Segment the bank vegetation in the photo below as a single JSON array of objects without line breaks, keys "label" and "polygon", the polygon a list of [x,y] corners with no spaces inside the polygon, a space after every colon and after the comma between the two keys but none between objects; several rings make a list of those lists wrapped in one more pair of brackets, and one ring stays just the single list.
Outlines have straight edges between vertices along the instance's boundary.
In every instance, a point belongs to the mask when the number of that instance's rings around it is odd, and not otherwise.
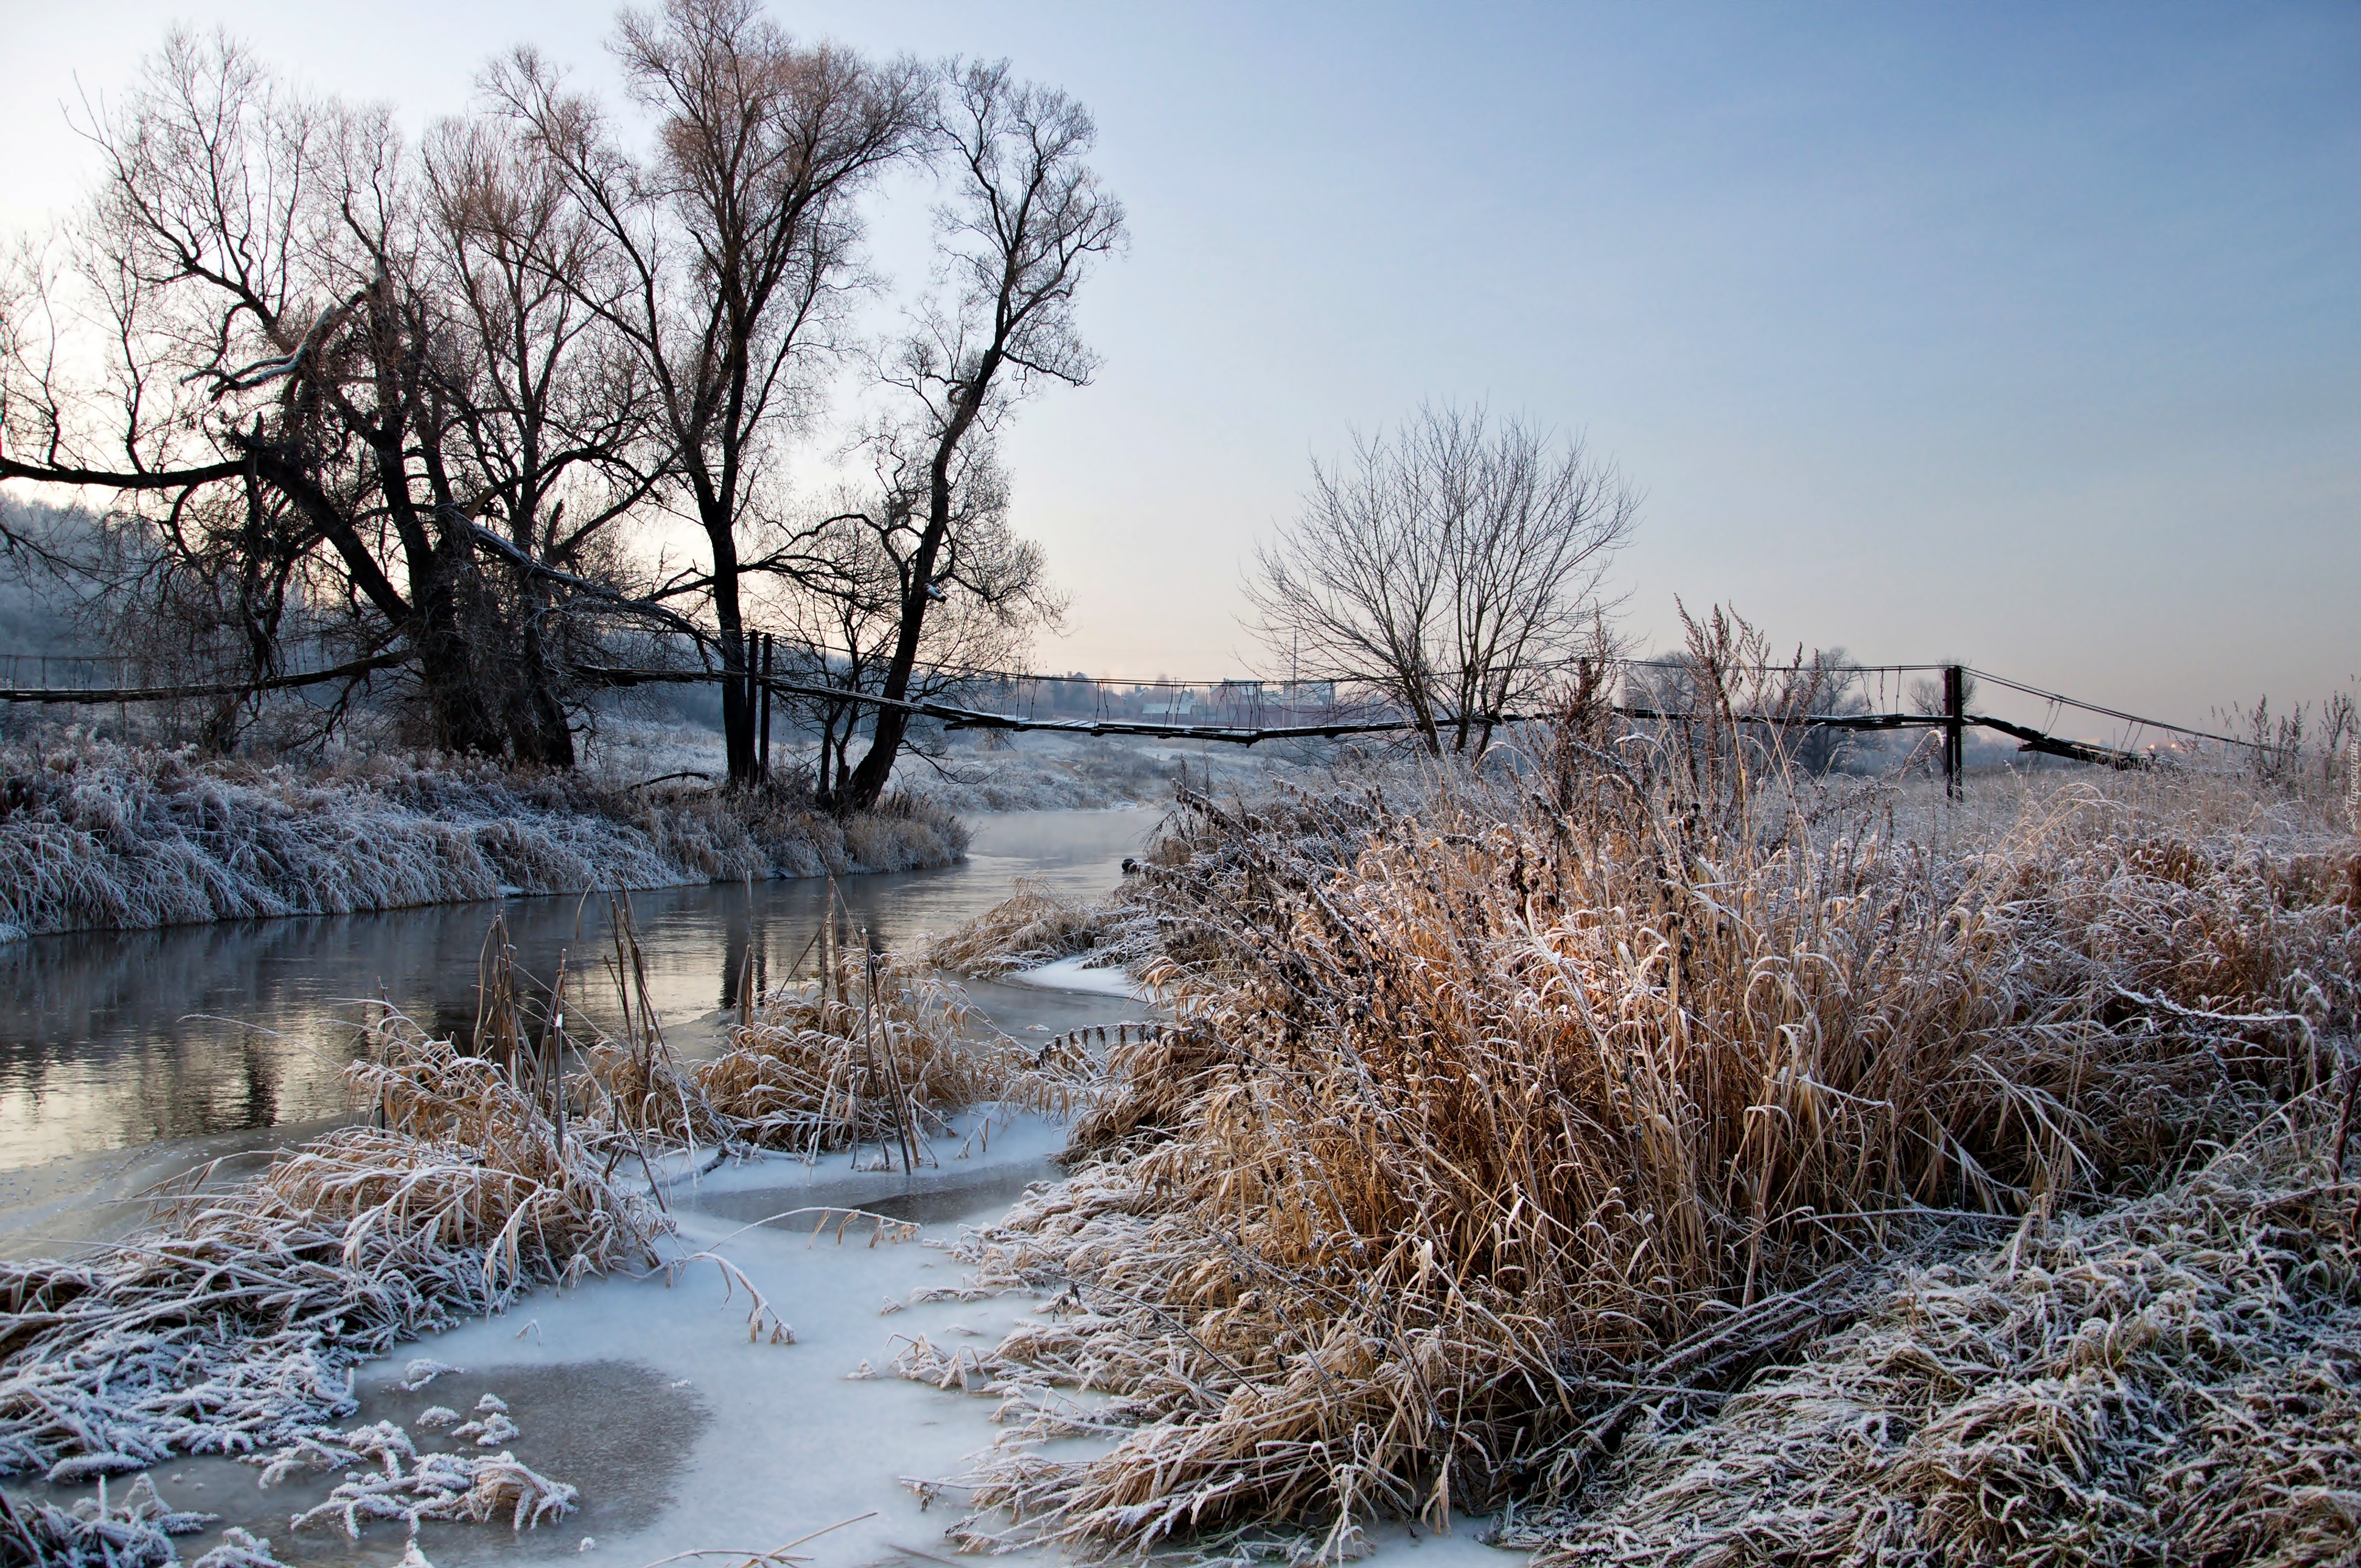
[{"label": "bank vegetation", "polygon": [[2351,1157],[2361,963],[2361,849],[2337,764],[2274,780],[2237,767],[1985,783],[1956,807],[1919,785],[1814,777],[1790,766],[1778,736],[1722,724],[1752,677],[1705,629],[1688,654],[1693,685],[1730,697],[1679,727],[1623,723],[1577,686],[1513,772],[1389,792],[1183,803],[1152,865],[1113,905],[1061,919],[1030,905],[998,922],[1016,944],[1158,934],[1143,972],[1174,1005],[1177,1028],[1113,1054],[1100,1101],[1073,1130],[1071,1178],[966,1242],[981,1280],[1054,1298],[981,1363],[1012,1433],[956,1483],[972,1509],[953,1532],[976,1548],[1049,1543],[1089,1556],[1307,1549],[1349,1557],[1376,1519],[1446,1529],[1468,1512],[1552,1563],[2327,1563],[2361,1550],[2353,1387],[2361,1321]]},{"label": "bank vegetation", "polygon": [[454,901],[943,866],[964,854],[968,832],[950,812],[919,797],[893,795],[867,812],[834,811],[789,786],[714,790],[690,780],[619,786],[584,773],[511,769],[490,760],[400,752],[330,752],[302,761],[203,757],[191,748],[126,746],[77,735],[0,744],[0,927],[13,936],[302,915],[346,914]]}]

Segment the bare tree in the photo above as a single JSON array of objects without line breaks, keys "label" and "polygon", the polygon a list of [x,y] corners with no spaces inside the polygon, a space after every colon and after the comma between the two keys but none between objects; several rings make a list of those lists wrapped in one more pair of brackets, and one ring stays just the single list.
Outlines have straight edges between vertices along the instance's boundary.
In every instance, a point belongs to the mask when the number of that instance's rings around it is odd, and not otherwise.
[{"label": "bare tree", "polygon": [[[1002,672],[1018,662],[1036,630],[1060,622],[1065,604],[1048,584],[1045,557],[1038,545],[1017,537],[1007,524],[1008,488],[987,444],[972,441],[961,454],[952,488],[952,518],[934,577],[943,598],[932,602],[902,697],[914,701],[957,697],[973,686],[980,672]],[[871,499],[842,496],[829,516],[809,528],[807,550],[829,564],[827,573],[806,573],[786,604],[797,675],[847,693],[879,694],[894,663],[912,569],[906,544],[921,533],[913,515],[927,495],[909,465],[887,452],[881,460],[878,491]],[[849,747],[874,708],[850,696],[799,701],[820,733],[813,784],[822,798],[837,797],[850,784]]]},{"label": "bare tree", "polygon": [[664,598],[705,597],[714,618],[730,778],[750,781],[756,762],[742,581],[750,573],[816,570],[795,539],[762,557],[742,554],[744,536],[778,505],[763,492],[780,439],[806,413],[818,363],[831,347],[838,304],[859,282],[855,198],[884,169],[911,151],[932,103],[929,73],[907,59],[876,65],[836,46],[802,47],[760,15],[757,0],[668,0],[659,12],[625,12],[614,44],[635,99],[662,117],[652,159],[628,155],[593,101],[567,90],[535,54],[521,50],[488,79],[492,93],[528,129],[535,152],[561,175],[585,220],[603,233],[624,286],[582,295],[632,350],[660,417],[668,467],[708,546],[708,572],[662,585]]},{"label": "bare tree", "polygon": [[[1123,210],[1084,160],[1096,138],[1087,110],[1059,91],[1016,80],[1005,62],[950,65],[945,101],[929,127],[931,147],[955,186],[937,219],[959,298],[925,314],[884,378],[906,397],[911,412],[879,436],[882,444],[913,460],[917,504],[889,517],[878,538],[894,561],[900,586],[897,629],[881,689],[889,700],[908,697],[934,608],[954,591],[961,465],[1018,399],[1044,382],[1082,385],[1094,366],[1071,318],[1073,301],[1093,259],[1115,249],[1123,239]],[[880,708],[869,748],[839,793],[838,804],[852,810],[871,806],[883,794],[908,729],[904,711]]]},{"label": "bare tree", "polygon": [[223,581],[245,576],[234,609],[260,664],[275,657],[279,618],[303,572],[331,573],[376,618],[368,641],[405,640],[414,652],[438,740],[463,750],[499,750],[500,740],[471,681],[456,581],[466,567],[466,540],[438,527],[412,481],[430,346],[414,293],[407,167],[387,116],[288,93],[240,46],[175,34],[118,114],[92,127],[106,172],[92,213],[74,236],[74,263],[89,313],[104,323],[106,359],[97,373],[76,385],[54,345],[11,402],[28,405],[39,437],[0,464],[0,473],[157,499],[151,517],[169,556]]},{"label": "bare tree", "polygon": [[[1923,677],[1911,681],[1907,694],[1912,711],[1924,716],[1941,717],[1949,711],[1944,681],[1932,677]],[[1960,691],[1960,701],[1963,711],[1974,703],[1979,687],[1976,677],[1963,669]]]},{"label": "bare tree", "polygon": [[[28,342],[20,304],[9,313],[18,339],[5,367],[9,446],[0,474],[111,494],[126,569],[115,586],[223,644],[212,652],[271,674],[291,628],[311,627],[360,654],[397,656],[415,668],[426,739],[453,749],[563,763],[572,748],[538,641],[545,600],[500,591],[483,571],[482,544],[538,567],[547,551],[577,562],[593,533],[619,519],[649,481],[629,460],[645,399],[608,372],[615,358],[543,281],[555,267],[587,274],[599,269],[591,250],[565,243],[532,166],[489,134],[446,127],[423,166],[387,113],[289,92],[241,45],[175,34],[118,112],[93,127],[104,174],[90,216],[68,236],[73,276],[45,276],[47,341]],[[71,286],[82,316],[99,322],[93,370],[76,378],[53,292]],[[583,504],[562,533],[555,509],[566,497]],[[511,523],[505,539],[478,526],[479,511]]]},{"label": "bare tree", "polygon": [[425,141],[423,225],[435,292],[451,320],[435,389],[448,409],[448,442],[478,478],[471,510],[502,526],[502,539],[488,540],[504,563],[522,679],[513,685],[524,708],[508,725],[521,760],[570,767],[576,752],[565,703],[566,655],[588,654],[612,600],[567,591],[604,552],[607,532],[651,497],[664,473],[646,439],[654,414],[647,382],[604,313],[583,302],[610,302],[626,284],[609,237],[578,212],[559,177],[507,120],[467,118],[437,124]]},{"label": "bare tree", "polygon": [[1638,497],[1612,466],[1591,459],[1580,440],[1557,441],[1521,419],[1494,425],[1484,411],[1427,406],[1393,433],[1357,440],[1349,464],[1334,468],[1314,465],[1312,488],[1301,516],[1258,554],[1246,587],[1263,642],[1303,678],[1362,685],[1378,691],[1413,721],[1429,751],[1483,754],[1500,714],[1538,696],[1544,683],[1598,641],[1608,605],[1600,598],[1606,569],[1636,524]]}]

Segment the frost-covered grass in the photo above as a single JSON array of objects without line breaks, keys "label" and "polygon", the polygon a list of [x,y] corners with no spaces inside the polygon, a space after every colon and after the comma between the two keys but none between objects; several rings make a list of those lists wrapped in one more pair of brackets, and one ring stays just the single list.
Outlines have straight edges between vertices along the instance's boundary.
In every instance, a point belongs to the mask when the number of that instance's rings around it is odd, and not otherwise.
[{"label": "frost-covered grass", "polygon": [[2158,1195],[2037,1227],[1877,1280],[1857,1324],[1814,1344],[1803,1365],[1764,1376],[1692,1426],[1642,1409],[1611,1463],[1572,1504],[1528,1517],[1509,1532],[1508,1543],[1538,1548],[1545,1568],[1634,1563],[1861,1564],[2351,1562],[2361,1542],[2361,1270],[2351,1220],[2361,1188],[2340,1165],[2338,1108],[2333,1097],[2303,1103]]},{"label": "frost-covered grass", "polygon": [[[1376,1517],[1429,1522],[1511,1501],[1576,1507],[1540,1537],[1588,1562],[1783,1562],[1798,1538],[1837,1563],[2113,1562],[2103,1542],[2171,1519],[2222,1543],[2221,1563],[2323,1561],[2361,1550],[2361,1516],[2345,1505],[2353,1416],[2305,1381],[2345,1376],[2355,1183],[2336,1129],[2361,990],[2361,861],[2342,805],[2233,776],[2059,777],[1956,811],[1915,786],[1793,779],[1739,735],[1645,736],[1577,710],[1520,778],[1235,808],[1200,796],[1138,888],[1164,944],[1149,972],[1182,1025],[1112,1057],[1113,1080],[1073,1135],[1074,1176],[966,1245],[982,1286],[1062,1281],[1066,1309],[972,1358],[973,1376],[1009,1394],[1010,1438],[967,1472],[967,1543],[1125,1555],[1289,1525],[1322,1533]],[[1674,1436],[1860,1313],[1874,1270],[2018,1236],[1969,1268],[1997,1295],[1938,1322],[1896,1298],[1875,1346],[1745,1428],[1650,1468],[1608,1468],[1634,1431]],[[2215,1148],[2286,1115],[2301,1135],[2256,1175],[2198,1177]],[[1686,1497],[1722,1485],[1721,1453],[1802,1538]],[[2245,1420],[2306,1479],[2275,1493],[2212,1422]],[[2224,1406],[2166,1396],[2218,1334],[2247,1337],[2206,1374]],[[1846,1379],[1868,1429],[1821,1430],[1828,1379]],[[2279,1416],[2233,1419],[2240,1401],[2284,1398]],[[1592,1512],[1645,1528],[1574,1530]],[[1614,1515],[1619,1485],[1655,1493]]]},{"label": "frost-covered grass", "polygon": [[897,795],[874,813],[839,820],[784,793],[720,792],[679,783],[642,789],[614,787],[591,775],[520,774],[445,758],[342,754],[309,765],[195,760],[193,753],[65,738],[0,746],[0,925],[22,933],[148,927],[209,920],[373,910],[502,895],[913,869],[950,863],[965,851],[966,832],[948,811],[926,800]]},{"label": "frost-covered grass", "polygon": [[260,1176],[219,1192],[198,1188],[167,1205],[157,1231],[81,1259],[0,1264],[0,1475],[40,1471],[56,1482],[139,1470],[175,1454],[247,1452],[286,1444],[353,1409],[347,1370],[405,1339],[500,1307],[533,1287],[631,1266],[652,1266],[664,1223],[655,1206],[609,1181],[583,1125],[570,1130],[498,1064],[423,1036],[396,1015],[376,1027],[371,1055],[348,1071],[382,1124],[344,1127],[274,1160]]},{"label": "frost-covered grass", "polygon": [[[164,1504],[148,1477],[141,1476],[114,1500],[100,1496],[78,1500],[70,1510],[47,1504],[19,1505],[0,1494],[0,1560],[31,1568],[167,1568],[179,1561],[173,1536],[198,1533],[214,1521],[214,1516],[186,1510],[173,1510]],[[192,1568],[276,1568],[268,1542],[236,1530],[225,1532],[224,1542],[197,1558]]]},{"label": "frost-covered grass", "polygon": [[[869,1506],[845,1499],[883,1474],[950,1475],[942,1404],[898,1404],[872,1377],[880,1286],[911,1397],[988,1394],[1012,1430],[962,1475],[962,1544],[1107,1556],[1178,1548],[1236,1561],[1356,1550],[1363,1531],[1516,1504],[1505,1541],[1580,1563],[2071,1563],[2156,1559],[2194,1539],[2220,1563],[2346,1561],[2356,1546],[2354,1259],[2349,1047],[2361,999],[2361,855],[2341,805],[2232,777],[2072,777],[1983,786],[1960,808],[1920,789],[1740,772],[1746,750],[1711,734],[1638,745],[1576,711],[1521,775],[1254,802],[1191,795],[1144,873],[1095,910],[1027,894],[970,932],[969,967],[1148,940],[1141,967],[1180,1010],[1177,1026],[1117,1032],[1103,1079],[1074,1039],[1036,1052],[966,1040],[956,998],[888,960],[874,1001],[857,953],[819,983],[747,999],[717,1063],[675,1065],[645,1015],[569,1082],[556,1135],[685,1203],[703,1179],[744,1205],[766,1262],[730,1285],[804,1278],[840,1354],[828,1369],[676,1357],[659,1295],[618,1279],[536,1306],[554,1330],[718,1383],[732,1425],[700,1452],[699,1514],[670,1519],[658,1550],[784,1540]],[[962,1245],[972,1277],[925,1279],[919,1248],[832,1277],[828,1237],[901,1234],[839,1187],[773,1193],[853,1146],[863,1180],[936,1181],[965,1153],[967,1100],[1076,1107],[1069,1182],[1036,1190]],[[907,1512],[839,1537],[862,1563],[914,1548]],[[399,1508],[426,1483],[401,1472],[346,1483]],[[725,1227],[691,1221],[663,1249],[729,1242]],[[517,1333],[479,1323],[454,1334],[471,1357]],[[518,1035],[502,1069],[544,1089]]]},{"label": "frost-covered grass", "polygon": [[1090,903],[1056,895],[1039,881],[1021,878],[1012,894],[928,947],[928,959],[960,973],[1001,978],[1066,959],[1107,954],[1120,916],[1112,901]]}]

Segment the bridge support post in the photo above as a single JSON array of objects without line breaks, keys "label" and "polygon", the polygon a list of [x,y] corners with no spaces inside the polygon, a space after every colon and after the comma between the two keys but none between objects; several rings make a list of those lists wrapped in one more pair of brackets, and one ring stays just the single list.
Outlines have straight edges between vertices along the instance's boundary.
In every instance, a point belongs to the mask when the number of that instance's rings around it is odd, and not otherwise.
[{"label": "bridge support post", "polygon": [[1943,668],[1944,724],[1943,729],[1943,762],[1947,798],[1956,802],[1963,797],[1964,672],[1961,665],[1950,664]]}]

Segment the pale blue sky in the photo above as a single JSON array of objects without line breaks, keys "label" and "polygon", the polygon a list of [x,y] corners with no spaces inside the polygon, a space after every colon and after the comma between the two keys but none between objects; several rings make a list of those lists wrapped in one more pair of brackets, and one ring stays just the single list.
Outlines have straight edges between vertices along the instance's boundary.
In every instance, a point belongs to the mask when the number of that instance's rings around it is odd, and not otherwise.
[{"label": "pale blue sky", "polygon": [[[1141,674],[1224,673],[1253,650],[1236,623],[1238,568],[1256,539],[1294,509],[1310,459],[1430,397],[1481,400],[1583,433],[1648,493],[1640,541],[1620,567],[1633,633],[1664,637],[1675,600],[1730,600],[1776,634],[1890,661],[1952,658],[2173,718],[2267,691],[2281,702],[2345,685],[2361,651],[2361,5],[2090,5],[1117,6],[827,1],[774,7],[789,27],[875,49],[1001,54],[1088,102],[1103,126],[1102,166],[1132,213],[1132,253],[1093,282],[1082,314],[1106,363],[1095,385],[1028,406],[1007,441],[1020,516],[1076,598],[1071,636],[1041,649],[1040,665]],[[459,107],[482,57],[520,38],[604,78],[605,7],[413,0],[398,8],[231,1],[67,5],[0,0],[8,39],[0,224],[36,221],[85,176],[55,106],[74,86],[115,90],[171,19],[225,24],[317,87],[394,101],[419,116]],[[916,203],[879,224],[883,264],[916,284]]]}]

